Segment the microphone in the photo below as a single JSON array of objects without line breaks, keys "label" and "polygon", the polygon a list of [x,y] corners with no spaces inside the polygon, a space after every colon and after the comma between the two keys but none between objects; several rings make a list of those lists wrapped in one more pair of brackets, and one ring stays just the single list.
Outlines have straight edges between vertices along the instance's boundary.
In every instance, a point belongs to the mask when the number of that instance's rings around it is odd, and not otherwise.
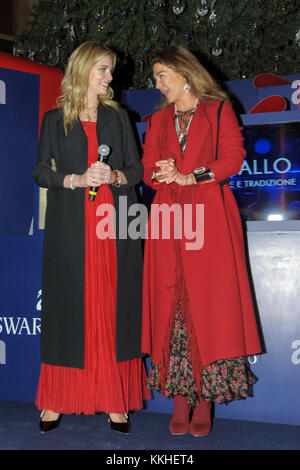
[{"label": "microphone", "polygon": [[[97,161],[107,163],[108,157],[110,153],[110,149],[108,145],[104,144],[103,144],[98,147],[98,157]],[[98,191],[98,187],[90,187],[89,194],[89,201],[94,201]]]}]

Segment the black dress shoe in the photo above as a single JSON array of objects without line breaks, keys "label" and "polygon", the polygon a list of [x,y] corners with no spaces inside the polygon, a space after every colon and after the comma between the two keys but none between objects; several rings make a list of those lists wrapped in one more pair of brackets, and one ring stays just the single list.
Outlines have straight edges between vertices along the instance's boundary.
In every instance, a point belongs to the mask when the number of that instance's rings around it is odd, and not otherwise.
[{"label": "black dress shoe", "polygon": [[52,421],[44,421],[42,420],[45,410],[43,410],[41,414],[41,418],[39,424],[40,429],[41,433],[45,433],[50,431],[58,427],[60,423],[62,417],[61,413],[59,416],[56,420]]},{"label": "black dress shoe", "polygon": [[124,423],[122,422],[113,422],[109,416],[108,417],[108,422],[110,423],[110,427],[113,431],[125,434],[130,434],[131,430],[131,428],[128,416],[125,413],[125,416],[127,420],[128,421]]}]

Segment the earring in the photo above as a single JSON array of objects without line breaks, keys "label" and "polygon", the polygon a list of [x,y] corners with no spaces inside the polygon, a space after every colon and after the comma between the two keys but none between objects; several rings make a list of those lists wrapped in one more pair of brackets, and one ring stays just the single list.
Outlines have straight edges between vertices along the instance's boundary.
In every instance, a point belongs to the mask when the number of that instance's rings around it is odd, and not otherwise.
[{"label": "earring", "polygon": [[187,83],[186,82],[183,88],[186,93],[188,93],[190,90],[190,85]]}]

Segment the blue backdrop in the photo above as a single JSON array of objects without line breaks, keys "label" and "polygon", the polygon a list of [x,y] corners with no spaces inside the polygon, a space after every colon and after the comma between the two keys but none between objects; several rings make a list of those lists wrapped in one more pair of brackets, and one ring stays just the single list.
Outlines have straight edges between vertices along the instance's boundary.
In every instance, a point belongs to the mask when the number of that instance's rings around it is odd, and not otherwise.
[{"label": "blue backdrop", "polygon": [[41,259],[43,236],[0,236],[0,256],[1,260],[0,281],[0,339],[2,343],[0,358],[0,399],[5,400],[26,401],[30,402],[34,400],[40,365],[40,312],[41,306],[40,302],[41,286]]},{"label": "blue backdrop", "polygon": [[39,75],[1,68],[0,69],[0,79],[5,90],[5,102],[0,103],[0,155],[1,167],[4,171],[2,175],[0,189],[0,234],[29,234],[33,214],[34,194],[34,187],[32,179],[32,170],[34,166],[38,134],[39,84]]}]

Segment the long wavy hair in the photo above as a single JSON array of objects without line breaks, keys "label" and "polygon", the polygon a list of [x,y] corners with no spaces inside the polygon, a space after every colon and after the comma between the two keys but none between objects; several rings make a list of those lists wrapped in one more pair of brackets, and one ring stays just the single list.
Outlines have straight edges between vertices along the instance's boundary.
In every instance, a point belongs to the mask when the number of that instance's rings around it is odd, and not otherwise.
[{"label": "long wavy hair", "polygon": [[[152,66],[157,63],[160,63],[171,69],[182,76],[190,87],[191,93],[197,98],[204,101],[213,100],[229,100],[228,95],[219,87],[217,83],[205,68],[200,63],[196,57],[188,50],[181,46],[171,46],[158,53],[152,60]],[[166,107],[170,104],[164,98],[160,106],[162,108]]]},{"label": "long wavy hair", "polygon": [[[65,132],[67,135],[67,127],[72,126],[85,106],[85,99],[89,82],[89,75],[92,67],[98,60],[108,55],[111,57],[114,69],[116,62],[116,56],[114,52],[107,48],[99,44],[92,41],[87,41],[74,50],[69,58],[61,86],[62,94],[58,99],[57,105],[63,109],[64,125]],[[105,105],[118,109],[118,103],[113,100],[114,93],[110,86],[107,95],[98,95],[98,100]]]}]

